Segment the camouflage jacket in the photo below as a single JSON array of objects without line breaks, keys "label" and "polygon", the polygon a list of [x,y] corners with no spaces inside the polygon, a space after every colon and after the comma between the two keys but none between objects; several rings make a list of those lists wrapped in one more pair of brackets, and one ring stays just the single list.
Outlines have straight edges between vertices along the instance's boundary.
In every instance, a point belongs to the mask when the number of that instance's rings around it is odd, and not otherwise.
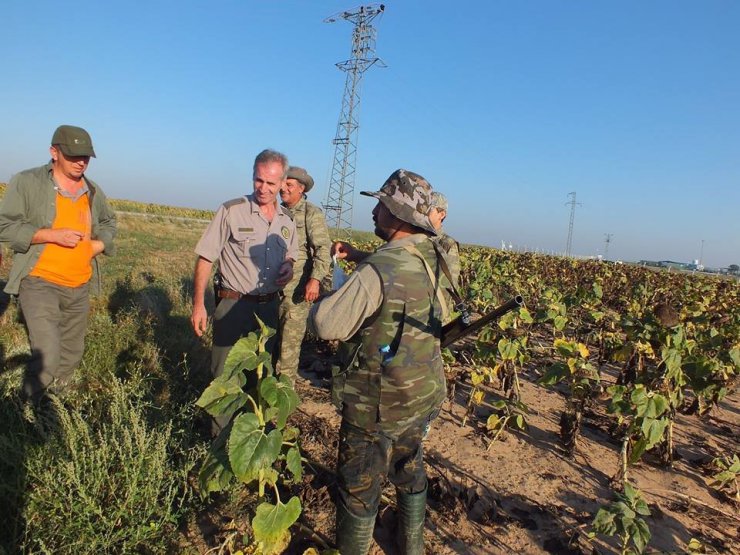
[{"label": "camouflage jacket", "polygon": [[446,254],[446,259],[451,276],[454,282],[455,287],[459,288],[459,279],[461,270],[459,248],[459,243],[453,238],[444,232],[440,230],[439,234],[431,239],[438,244]]},{"label": "camouflage jacket", "polygon": [[286,287],[286,292],[299,289],[302,294],[302,288],[310,277],[321,282],[329,273],[331,265],[331,242],[325,218],[323,212],[315,205],[303,198],[293,207],[288,209],[292,214],[296,227],[298,251],[294,266],[294,277]]},{"label": "camouflage jacket", "polygon": [[408,251],[406,243],[395,247],[391,242],[363,261],[376,271],[383,285],[383,300],[376,314],[366,320],[354,336],[340,345],[341,372],[335,377],[333,386],[335,397],[341,398],[343,418],[352,424],[370,431],[379,431],[392,435],[403,430],[415,421],[428,416],[439,408],[445,396],[445,381],[439,343],[441,328],[441,307],[432,282],[419,255],[423,256],[433,271],[439,276],[438,262],[432,243],[425,239],[412,246],[418,254]]}]

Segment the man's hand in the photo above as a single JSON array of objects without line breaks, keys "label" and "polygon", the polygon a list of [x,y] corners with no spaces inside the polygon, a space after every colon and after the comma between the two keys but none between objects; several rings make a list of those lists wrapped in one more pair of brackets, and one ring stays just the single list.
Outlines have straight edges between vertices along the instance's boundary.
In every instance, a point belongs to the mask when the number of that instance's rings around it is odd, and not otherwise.
[{"label": "man's hand", "polygon": [[92,256],[95,257],[103,252],[105,247],[103,242],[102,241],[93,239],[91,242],[92,248]]},{"label": "man's hand", "polygon": [[74,248],[84,237],[84,233],[75,229],[65,228],[52,229],[46,228],[41,228],[36,231],[31,241],[32,244],[51,243],[68,248]]},{"label": "man's hand", "polygon": [[344,259],[350,262],[355,262],[359,263],[369,256],[371,253],[359,250],[348,243],[337,241],[332,244],[331,252],[332,257],[336,255],[337,259]]},{"label": "man's hand", "polygon": [[279,286],[285,286],[292,279],[293,275],[293,260],[287,260],[282,263],[280,267],[278,276],[274,282]]},{"label": "man's hand", "polygon": [[310,278],[307,282],[305,288],[305,295],[304,297],[307,302],[313,302],[317,300],[319,296],[320,288],[320,281],[314,278]]},{"label": "man's hand", "polygon": [[202,304],[200,305],[194,305],[193,310],[191,316],[191,324],[195,332],[196,336],[201,337],[207,328],[207,323],[208,317],[207,312],[204,305]]}]

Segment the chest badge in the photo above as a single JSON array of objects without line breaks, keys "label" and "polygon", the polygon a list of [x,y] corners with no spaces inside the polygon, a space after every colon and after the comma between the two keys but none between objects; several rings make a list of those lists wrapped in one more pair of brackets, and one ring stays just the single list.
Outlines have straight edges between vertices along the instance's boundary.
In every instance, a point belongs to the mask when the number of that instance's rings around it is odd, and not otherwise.
[{"label": "chest badge", "polygon": [[281,234],[284,239],[288,240],[290,237],[290,231],[287,226],[283,226],[281,229]]}]

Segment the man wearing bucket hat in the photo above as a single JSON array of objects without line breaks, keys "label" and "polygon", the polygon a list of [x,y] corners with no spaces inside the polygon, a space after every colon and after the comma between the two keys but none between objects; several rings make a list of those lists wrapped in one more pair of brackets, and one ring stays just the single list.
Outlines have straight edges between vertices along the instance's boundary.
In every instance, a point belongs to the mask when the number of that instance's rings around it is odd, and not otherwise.
[{"label": "man wearing bucket hat", "polygon": [[278,371],[295,382],[297,375],[301,346],[306,330],[306,321],[310,304],[318,298],[320,291],[320,283],[329,273],[331,261],[330,252],[331,243],[325,218],[321,210],[306,199],[307,193],[313,188],[314,181],[304,168],[292,166],[288,169],[287,177],[280,191],[282,204],[291,211],[296,226],[298,251],[292,280],[284,287],[284,296],[280,306],[280,356],[278,364]]},{"label": "man wearing bucket hat", "polygon": [[440,352],[441,304],[439,255],[430,238],[436,233],[429,219],[431,187],[419,174],[401,169],[393,173],[378,192],[362,192],[378,199],[373,215],[376,235],[387,242],[362,261],[342,288],[312,306],[308,326],[320,338],[340,340],[339,354],[340,362],[332,381],[332,395],[342,414],[338,457],[337,544],[342,554],[365,554],[370,545],[383,479],[387,476],[396,487],[399,524],[399,542],[403,553],[421,554],[424,550],[423,535],[427,482],[423,463],[422,440],[427,423],[439,409],[445,396],[445,381]]},{"label": "man wearing bucket hat", "polygon": [[91,157],[96,157],[88,131],[76,126],[62,125],[54,132],[50,146],[51,161],[44,166],[20,172],[11,179],[0,207],[0,241],[7,241],[15,254],[5,291],[18,297],[28,332],[32,355],[24,381],[25,394],[38,401],[47,389],[58,394],[65,389],[82,357],[89,309],[89,292],[91,279],[97,272],[96,256],[101,253],[113,254],[116,219],[101,188],[85,175]]}]

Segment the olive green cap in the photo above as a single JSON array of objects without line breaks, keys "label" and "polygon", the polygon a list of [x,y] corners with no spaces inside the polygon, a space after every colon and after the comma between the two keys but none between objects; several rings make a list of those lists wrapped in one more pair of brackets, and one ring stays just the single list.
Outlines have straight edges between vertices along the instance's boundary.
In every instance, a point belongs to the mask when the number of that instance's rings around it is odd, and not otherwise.
[{"label": "olive green cap", "polygon": [[57,128],[54,133],[51,142],[52,145],[58,146],[65,156],[88,156],[95,157],[91,138],[88,132],[82,128],[69,125],[62,125]]},{"label": "olive green cap", "polygon": [[305,169],[295,166],[290,166],[287,173],[286,179],[295,179],[304,185],[304,193],[308,193],[314,185],[314,180],[308,173]]}]

